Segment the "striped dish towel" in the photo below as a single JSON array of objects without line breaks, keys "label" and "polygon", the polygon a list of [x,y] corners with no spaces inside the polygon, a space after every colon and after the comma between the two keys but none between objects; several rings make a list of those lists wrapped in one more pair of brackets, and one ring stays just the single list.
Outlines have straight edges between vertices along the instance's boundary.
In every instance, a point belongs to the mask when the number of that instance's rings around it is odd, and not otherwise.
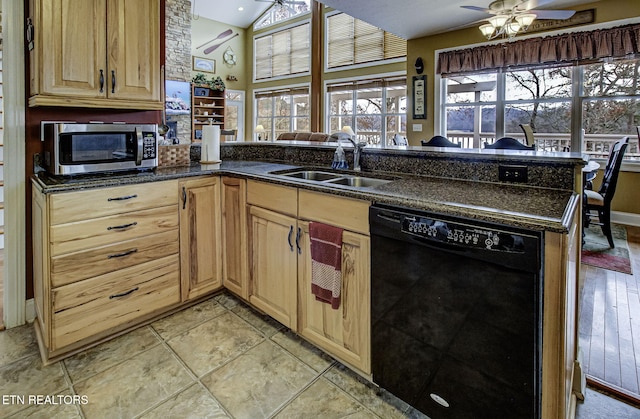
[{"label": "striped dish towel", "polygon": [[343,229],[315,222],[311,222],[309,226],[310,243],[312,264],[311,293],[315,295],[317,300],[330,304],[333,309],[338,309],[340,305],[340,297],[342,277],[341,269],[342,255],[342,237]]}]

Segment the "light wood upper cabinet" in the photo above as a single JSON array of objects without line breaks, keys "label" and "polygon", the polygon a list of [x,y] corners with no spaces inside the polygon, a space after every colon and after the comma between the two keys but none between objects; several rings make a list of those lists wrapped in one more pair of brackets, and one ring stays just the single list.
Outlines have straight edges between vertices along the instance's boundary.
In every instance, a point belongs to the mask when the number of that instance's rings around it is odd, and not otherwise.
[{"label": "light wood upper cabinet", "polygon": [[222,284],[222,261],[220,245],[221,241],[220,186],[220,177],[204,177],[203,178],[184,180],[180,182],[180,241],[182,296],[182,300],[185,301],[221,288]]},{"label": "light wood upper cabinet", "polygon": [[34,28],[34,47],[30,54],[30,106],[71,106],[134,109],[163,109],[160,94],[160,19],[159,0],[30,0],[30,7]]},{"label": "light wood upper cabinet", "polygon": [[246,196],[246,180],[232,177],[222,177],[222,239],[223,269],[223,283],[224,287],[245,300],[248,300],[248,258],[247,235]]}]

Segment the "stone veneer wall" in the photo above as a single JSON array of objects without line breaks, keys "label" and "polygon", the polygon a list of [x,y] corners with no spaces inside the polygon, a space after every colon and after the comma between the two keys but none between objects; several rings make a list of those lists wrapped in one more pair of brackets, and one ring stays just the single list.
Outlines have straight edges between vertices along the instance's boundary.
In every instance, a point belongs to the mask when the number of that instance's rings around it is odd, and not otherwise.
[{"label": "stone veneer wall", "polygon": [[[166,0],[165,5],[165,34],[166,40],[165,51],[166,55],[165,62],[165,79],[190,82],[191,80],[191,0]],[[177,121],[177,127],[178,137],[181,143],[190,143],[192,138],[191,131],[191,115],[172,115],[167,117],[169,121]]]}]

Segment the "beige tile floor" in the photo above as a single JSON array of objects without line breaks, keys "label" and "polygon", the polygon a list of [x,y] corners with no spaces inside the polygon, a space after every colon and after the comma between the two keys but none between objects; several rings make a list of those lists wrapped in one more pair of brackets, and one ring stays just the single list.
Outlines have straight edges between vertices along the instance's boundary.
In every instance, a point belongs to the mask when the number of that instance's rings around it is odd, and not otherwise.
[{"label": "beige tile floor", "polygon": [[[0,334],[0,417],[71,418],[273,418],[335,417],[370,418],[421,417],[418,411],[384,391],[375,388],[325,354],[297,337],[277,322],[257,313],[229,294],[221,294],[204,302],[47,367],[41,365],[32,325],[8,330]],[[51,396],[41,404],[28,400],[29,395]],[[14,396],[24,396],[24,405],[18,398]],[[74,394],[78,402],[72,403]]]},{"label": "beige tile floor", "polygon": [[[153,418],[374,418],[425,417],[408,405],[382,390],[376,388],[328,356],[302,340],[276,322],[255,312],[232,296],[225,293],[57,363],[43,368],[31,324],[0,333],[0,417],[29,418]],[[588,400],[597,401],[602,412],[607,412],[609,402],[620,403],[597,393]],[[593,418],[586,403],[580,405],[578,417]],[[634,417],[638,411],[623,404],[620,408]]]}]

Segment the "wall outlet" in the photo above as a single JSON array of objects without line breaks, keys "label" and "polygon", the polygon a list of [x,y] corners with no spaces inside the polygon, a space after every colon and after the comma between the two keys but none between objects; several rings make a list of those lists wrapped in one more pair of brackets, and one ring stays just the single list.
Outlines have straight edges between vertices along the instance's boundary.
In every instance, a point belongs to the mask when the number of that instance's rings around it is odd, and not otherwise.
[{"label": "wall outlet", "polygon": [[519,182],[526,183],[528,180],[528,170],[527,166],[517,165],[499,165],[498,170],[499,168],[498,178],[500,181],[511,182]]}]

